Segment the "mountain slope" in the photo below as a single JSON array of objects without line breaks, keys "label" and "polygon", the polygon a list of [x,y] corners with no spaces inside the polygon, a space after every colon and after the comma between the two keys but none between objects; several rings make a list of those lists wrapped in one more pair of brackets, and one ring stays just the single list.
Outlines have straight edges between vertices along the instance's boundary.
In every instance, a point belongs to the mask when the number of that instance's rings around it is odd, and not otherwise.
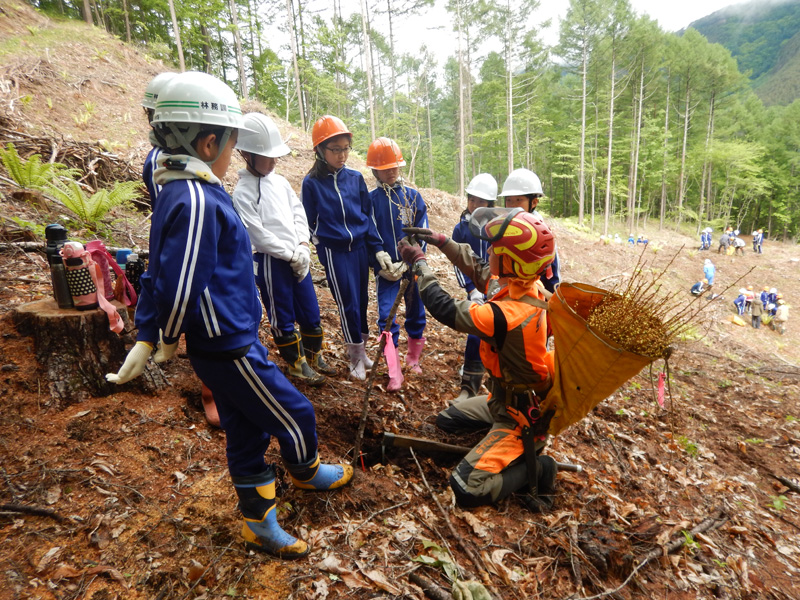
[{"label": "mountain slope", "polygon": [[738,62],[741,72],[749,73],[754,88],[765,104],[789,104],[800,95],[800,41],[797,37],[800,30],[800,0],[780,0],[766,2],[756,1],[727,7],[689,24],[712,42],[720,44],[729,49]]}]

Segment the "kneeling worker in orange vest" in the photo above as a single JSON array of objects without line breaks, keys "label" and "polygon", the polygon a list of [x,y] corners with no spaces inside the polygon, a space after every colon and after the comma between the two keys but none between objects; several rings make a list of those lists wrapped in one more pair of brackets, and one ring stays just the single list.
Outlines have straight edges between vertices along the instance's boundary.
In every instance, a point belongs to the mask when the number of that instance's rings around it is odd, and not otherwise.
[{"label": "kneeling worker in orange vest", "polygon": [[470,223],[471,233],[490,243],[487,263],[474,255],[468,244],[457,244],[442,234],[426,229],[404,228],[405,232],[417,240],[436,246],[489,297],[485,304],[455,299],[442,289],[427,263],[422,248],[404,238],[398,245],[402,258],[412,266],[424,304],[433,317],[457,331],[478,336],[481,340],[481,358],[490,375],[490,396],[477,396],[457,402],[438,415],[437,425],[450,432],[491,429],[458,465],[450,477],[450,484],[460,506],[473,507],[497,502],[518,491],[527,492],[521,497],[534,511],[552,508],[557,467],[552,457],[539,455],[546,444],[547,419],[539,418],[538,407],[552,386],[553,356],[546,351],[547,321],[543,290],[538,278],[555,259],[555,238],[541,217],[516,209],[487,207],[474,210]]}]

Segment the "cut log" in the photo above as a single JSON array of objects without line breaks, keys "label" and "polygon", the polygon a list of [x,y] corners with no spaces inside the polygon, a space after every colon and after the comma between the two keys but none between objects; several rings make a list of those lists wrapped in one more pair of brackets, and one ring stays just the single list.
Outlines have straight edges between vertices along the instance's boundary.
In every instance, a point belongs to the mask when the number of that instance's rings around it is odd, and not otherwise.
[{"label": "cut log", "polygon": [[[119,335],[109,330],[109,322],[106,313],[99,309],[85,311],[59,309],[53,298],[49,298],[25,304],[15,309],[11,316],[17,330],[21,335],[33,338],[36,357],[41,366],[53,402],[60,408],[82,401],[91,396],[106,396],[120,390],[119,386],[106,382],[105,374],[118,371],[124,360],[128,349],[136,342],[130,333],[132,326],[127,310],[117,302],[112,303],[117,307],[125,325],[123,333]],[[159,366],[150,360],[143,375],[126,384],[131,389],[152,393],[166,386],[166,380]]]}]

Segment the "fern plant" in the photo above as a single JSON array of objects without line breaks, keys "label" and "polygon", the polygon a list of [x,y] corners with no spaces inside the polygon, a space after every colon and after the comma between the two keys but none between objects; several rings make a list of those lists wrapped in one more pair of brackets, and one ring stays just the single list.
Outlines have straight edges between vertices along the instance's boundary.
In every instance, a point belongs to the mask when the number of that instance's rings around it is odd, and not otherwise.
[{"label": "fern plant", "polygon": [[112,189],[102,189],[89,196],[78,183],[72,180],[55,180],[47,187],[46,192],[76,215],[79,221],[94,230],[100,220],[114,207],[127,204],[139,196],[139,183],[130,181],[118,183]]},{"label": "fern plant", "polygon": [[77,177],[80,173],[80,169],[70,168],[60,163],[42,163],[40,155],[36,154],[25,160],[20,157],[13,143],[8,143],[5,149],[0,148],[0,160],[11,178],[18,186],[24,189],[34,189],[43,190],[52,182],[61,177]]}]

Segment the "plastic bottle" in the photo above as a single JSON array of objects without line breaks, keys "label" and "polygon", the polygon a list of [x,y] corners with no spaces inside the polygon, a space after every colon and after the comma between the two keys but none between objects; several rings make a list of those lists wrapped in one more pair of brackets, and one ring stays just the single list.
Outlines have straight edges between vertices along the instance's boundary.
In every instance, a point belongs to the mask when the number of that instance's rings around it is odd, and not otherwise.
[{"label": "plastic bottle", "polygon": [[60,309],[70,309],[74,307],[66,276],[66,271],[63,260],[59,252],[67,241],[67,231],[61,224],[50,224],[45,229],[46,241],[46,254],[49,266],[54,297]]}]

